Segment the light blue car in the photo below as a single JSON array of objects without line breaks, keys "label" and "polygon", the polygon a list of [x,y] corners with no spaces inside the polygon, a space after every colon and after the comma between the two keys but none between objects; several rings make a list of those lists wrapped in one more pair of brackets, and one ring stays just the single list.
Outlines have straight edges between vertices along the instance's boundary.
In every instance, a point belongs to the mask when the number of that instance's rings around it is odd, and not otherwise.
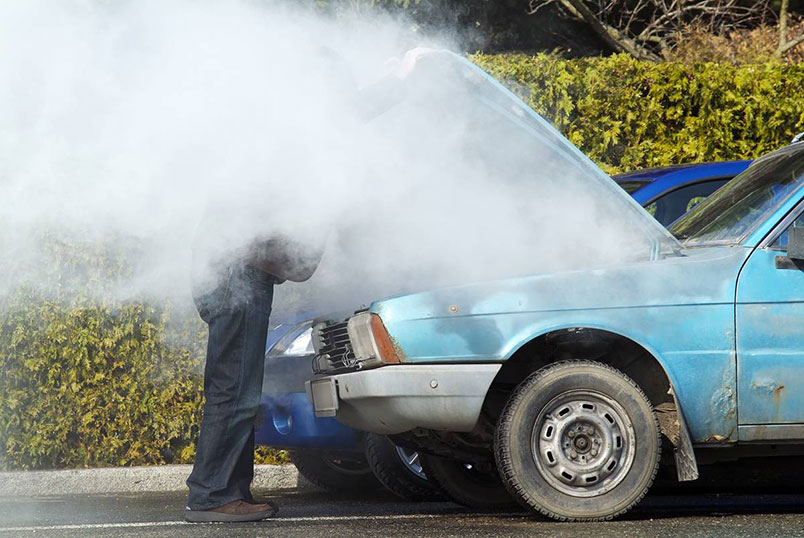
[{"label": "light blue car", "polygon": [[[308,321],[296,324],[292,321],[278,326],[269,332],[266,348],[265,376],[262,396],[263,418],[255,433],[258,444],[289,450],[293,460],[306,479],[329,491],[362,490],[375,485],[372,474],[392,492],[405,500],[419,500],[433,497],[421,481],[424,477],[416,451],[388,445],[386,440],[357,431],[330,417],[316,417],[303,385],[313,376],[309,366],[314,356],[311,335],[312,322]],[[694,205],[748,167],[750,160],[670,166],[630,172],[611,177],[662,224],[668,225]],[[311,317],[309,313],[297,315],[295,319]]]},{"label": "light blue car", "polygon": [[[797,143],[759,159],[666,230],[564,138],[516,97],[497,86],[508,98],[517,117],[527,114],[534,138],[554,144],[564,169],[582,170],[601,205],[628,216],[641,235],[627,261],[618,264],[451,287],[380,300],[345,320],[320,320],[312,330],[317,378],[305,384],[317,416],[334,418],[356,429],[390,436],[399,445],[420,452],[425,473],[454,501],[477,507],[501,506],[514,500],[554,519],[582,521],[610,519],[627,511],[646,495],[661,463],[673,465],[680,481],[696,480],[699,456],[731,458],[769,453],[776,444],[804,445],[804,188],[804,144]],[[480,70],[467,62],[464,69]]]}]

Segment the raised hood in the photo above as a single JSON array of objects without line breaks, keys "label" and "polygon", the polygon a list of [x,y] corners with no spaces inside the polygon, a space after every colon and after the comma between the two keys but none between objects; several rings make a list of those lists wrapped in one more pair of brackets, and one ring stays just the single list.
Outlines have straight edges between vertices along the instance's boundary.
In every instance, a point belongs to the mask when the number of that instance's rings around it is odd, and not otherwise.
[{"label": "raised hood", "polygon": [[[491,76],[465,58],[445,51],[438,59],[439,69],[445,79],[450,79],[454,73],[456,78],[447,83],[455,97],[449,106],[461,107],[468,117],[467,122],[477,124],[477,137],[484,140],[479,146],[494,148],[495,171],[503,181],[521,181],[551,183],[557,182],[569,191],[592,199],[600,221],[605,219],[607,226],[620,228],[622,234],[639,243],[630,245],[654,259],[661,253],[679,250],[678,242],[662,225],[651,216],[606,174],[547,121]],[[509,131],[501,135],[499,126],[491,117],[495,115],[506,118],[506,128],[519,130],[518,137],[511,136]],[[580,199],[578,213],[590,210]],[[520,139],[512,147],[511,138]],[[457,96],[465,91],[465,96]]]}]

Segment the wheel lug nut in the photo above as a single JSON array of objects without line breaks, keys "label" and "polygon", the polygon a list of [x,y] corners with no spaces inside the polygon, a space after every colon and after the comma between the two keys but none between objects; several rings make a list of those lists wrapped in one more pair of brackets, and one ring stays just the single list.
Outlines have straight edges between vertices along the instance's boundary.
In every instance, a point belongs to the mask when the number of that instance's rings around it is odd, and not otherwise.
[{"label": "wheel lug nut", "polygon": [[574,431],[570,431],[567,433],[568,437],[573,438],[575,437],[575,433]]},{"label": "wheel lug nut", "polygon": [[586,431],[589,436],[594,435],[594,429],[592,427],[588,427]]},{"label": "wheel lug nut", "polygon": [[577,457],[577,453],[574,451],[573,450],[570,454],[570,456],[572,459],[576,459]]},{"label": "wheel lug nut", "polygon": [[596,449],[592,449],[590,452],[591,456],[593,456],[593,457],[597,455],[597,451]]}]

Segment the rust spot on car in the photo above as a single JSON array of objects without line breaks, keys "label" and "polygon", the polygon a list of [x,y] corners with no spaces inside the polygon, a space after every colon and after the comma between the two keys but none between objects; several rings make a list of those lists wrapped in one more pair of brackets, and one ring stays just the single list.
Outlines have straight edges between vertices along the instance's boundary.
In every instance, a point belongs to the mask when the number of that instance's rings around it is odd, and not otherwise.
[{"label": "rust spot on car", "polygon": [[752,389],[770,394],[770,393],[779,394],[781,390],[785,388],[784,384],[780,384],[775,381],[766,379],[757,379],[752,381],[751,387]]},{"label": "rust spot on car", "polygon": [[779,385],[774,391],[774,416],[776,422],[780,422],[781,410],[781,400],[782,390],[786,387],[783,385]]},{"label": "rust spot on car", "polygon": [[400,363],[402,362],[406,362],[406,355],[400,344],[398,343],[397,339],[389,334],[389,338],[392,346],[397,357]]},{"label": "rust spot on car", "polygon": [[752,390],[757,391],[765,395],[773,395],[773,414],[775,422],[780,422],[781,410],[781,399],[785,385],[778,382],[776,380],[764,378],[761,378],[752,380],[751,387]]},{"label": "rust spot on car", "polygon": [[734,426],[725,434],[727,435],[714,434],[706,438],[704,442],[713,443],[737,443],[733,436],[736,430],[736,426]]},{"label": "rust spot on car", "polygon": [[735,371],[731,367],[727,367],[724,371],[723,377],[720,389],[715,391],[712,396],[711,401],[712,408],[721,416],[730,421],[735,420],[737,415],[737,406],[734,388],[736,381]]}]

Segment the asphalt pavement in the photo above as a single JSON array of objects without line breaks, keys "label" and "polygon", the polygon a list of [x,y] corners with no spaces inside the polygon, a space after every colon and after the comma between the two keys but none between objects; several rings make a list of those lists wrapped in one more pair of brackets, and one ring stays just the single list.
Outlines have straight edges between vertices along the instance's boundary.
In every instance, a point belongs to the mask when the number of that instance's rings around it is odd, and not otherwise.
[{"label": "asphalt pavement", "polygon": [[[2,474],[0,488],[0,536],[83,537],[117,536],[174,537],[210,537],[293,536],[362,538],[378,536],[423,537],[539,536],[612,538],[672,536],[695,537],[773,537],[804,536],[804,458],[796,456],[763,460],[740,460],[702,467],[701,480],[679,484],[670,470],[663,470],[650,495],[636,508],[616,521],[601,523],[555,523],[525,512],[481,512],[446,502],[404,503],[380,489],[358,493],[325,493],[300,484],[294,469],[268,467],[257,469],[264,480],[254,481],[256,498],[273,499],[281,508],[276,517],[262,522],[242,524],[191,524],[183,522],[185,491],[120,491],[127,479],[131,488],[183,487],[184,468],[43,472]],[[89,482],[92,476],[109,487],[104,494],[95,491],[101,485]],[[87,482],[82,490],[76,482]]]},{"label": "asphalt pavement", "polygon": [[258,498],[271,498],[281,506],[276,518],[261,522],[244,524],[188,524],[181,519],[185,493],[78,494],[43,497],[0,497],[0,538],[7,536],[82,537],[115,536],[172,537],[254,536],[367,537],[379,536],[424,537],[536,536],[616,538],[670,536],[699,537],[726,536],[804,536],[804,495],[791,493],[779,494],[709,493],[656,495],[648,497],[639,507],[622,519],[604,523],[556,523],[523,513],[481,513],[444,502],[404,503],[382,492],[373,492],[360,495],[333,494],[307,491],[259,492]]}]

